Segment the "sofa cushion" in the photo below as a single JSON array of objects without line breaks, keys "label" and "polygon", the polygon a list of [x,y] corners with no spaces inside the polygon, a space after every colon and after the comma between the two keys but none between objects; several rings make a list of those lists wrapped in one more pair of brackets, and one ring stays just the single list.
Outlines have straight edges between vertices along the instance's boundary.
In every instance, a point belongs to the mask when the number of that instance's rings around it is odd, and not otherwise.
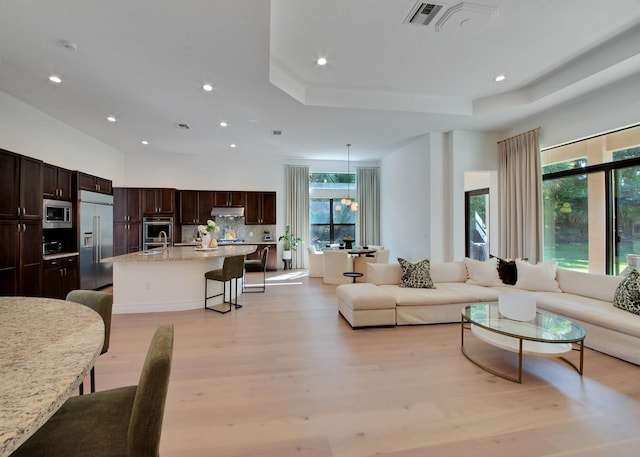
[{"label": "sofa cushion", "polygon": [[616,307],[629,312],[640,315],[640,274],[637,270],[633,269],[620,283],[617,288],[614,296],[613,305]]},{"label": "sofa cushion", "polygon": [[516,265],[518,273],[518,278],[515,287],[532,291],[562,292],[556,280],[557,265],[557,261],[550,261],[541,263],[534,265],[520,259],[516,259]]},{"label": "sofa cushion", "polygon": [[[611,302],[604,301],[569,293],[543,292],[535,292],[538,309],[579,321],[637,337],[640,337],[640,317],[633,315],[628,312],[612,306]],[[587,342],[590,334],[587,333]]]},{"label": "sofa cushion", "polygon": [[600,274],[594,274],[561,268],[558,268],[556,277],[558,285],[563,292],[570,293],[602,300],[611,303],[613,302],[615,292],[623,277]]},{"label": "sofa cushion", "polygon": [[427,259],[420,261],[416,263],[412,263],[402,258],[398,258],[401,269],[400,287],[407,288],[425,288],[432,289],[435,287],[429,271],[430,261]]},{"label": "sofa cushion", "polygon": [[377,285],[400,285],[401,271],[400,265],[395,263],[391,264],[368,263],[367,266],[367,282]]},{"label": "sofa cushion", "polygon": [[464,262],[442,262],[438,263],[430,263],[430,271],[431,277],[434,283],[449,282],[464,282],[468,279],[467,272]]},{"label": "sofa cushion", "polygon": [[[504,284],[511,285],[515,285],[517,281],[517,268],[515,260],[511,259],[503,259],[499,257],[495,257],[498,259],[498,273],[500,278]],[[527,261],[527,258],[523,258],[522,260]]]},{"label": "sofa cushion", "polygon": [[464,259],[464,263],[468,273],[468,278],[466,282],[473,285],[488,286],[501,286],[503,283],[499,276],[497,266],[498,268],[498,261],[495,257],[485,261],[481,261],[465,257]]},{"label": "sofa cushion", "polygon": [[395,297],[396,302],[396,306],[416,306],[471,303],[484,302],[497,302],[499,294],[499,292],[490,288],[462,283],[456,282],[454,283],[438,283],[436,289],[426,289],[404,288],[397,285],[386,285],[378,286]]}]

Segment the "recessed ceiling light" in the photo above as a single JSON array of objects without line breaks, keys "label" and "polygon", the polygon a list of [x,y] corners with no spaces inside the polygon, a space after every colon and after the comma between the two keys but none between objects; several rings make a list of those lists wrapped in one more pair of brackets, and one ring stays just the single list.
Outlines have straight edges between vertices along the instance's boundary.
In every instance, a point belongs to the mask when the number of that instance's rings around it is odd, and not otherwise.
[{"label": "recessed ceiling light", "polygon": [[141,144],[146,145],[150,144],[149,143],[149,141],[147,140],[143,140],[142,139]]},{"label": "recessed ceiling light", "polygon": [[62,82],[61,78],[59,76],[55,75],[51,75],[49,78],[50,81],[58,84]]},{"label": "recessed ceiling light", "polygon": [[223,121],[221,121],[220,124],[221,127],[226,127],[228,126],[227,122]]},{"label": "recessed ceiling light", "polygon": [[316,60],[317,65],[322,66],[326,65],[327,63],[327,59],[325,57],[321,57]]},{"label": "recessed ceiling light", "polygon": [[110,122],[116,122],[117,119],[113,116],[108,116],[106,119]]},{"label": "recessed ceiling light", "polygon": [[496,82],[500,82],[505,80],[506,79],[506,75],[499,75],[494,78],[495,83]]},{"label": "recessed ceiling light", "polygon": [[236,148],[237,146],[237,145],[233,143],[231,144],[230,145],[231,148]]},{"label": "recessed ceiling light", "polygon": [[213,86],[210,84],[205,84],[201,87],[206,91],[209,92],[213,91]]}]

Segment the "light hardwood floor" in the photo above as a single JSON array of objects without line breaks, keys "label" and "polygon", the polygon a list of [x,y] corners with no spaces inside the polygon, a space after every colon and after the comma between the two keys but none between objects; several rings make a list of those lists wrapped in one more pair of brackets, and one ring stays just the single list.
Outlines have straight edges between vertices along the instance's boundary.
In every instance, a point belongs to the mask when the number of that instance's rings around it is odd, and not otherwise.
[{"label": "light hardwood floor", "polygon": [[[325,286],[319,278],[307,278],[302,271],[270,273],[266,293],[245,294],[239,298],[244,307],[224,316],[210,311],[114,315],[110,351],[99,358],[96,368],[98,390],[136,383],[152,332],[165,321],[175,323],[175,344],[172,373],[165,414],[161,448],[161,457],[230,456],[385,457],[462,456],[636,456],[640,447],[640,368],[589,349],[585,353],[585,374],[582,378],[567,364],[557,360],[526,358],[523,385],[516,384],[493,376],[467,361],[460,353],[460,325],[455,324],[352,330],[336,311],[334,286]],[[464,335],[473,350],[506,369],[515,367],[515,358]]]}]

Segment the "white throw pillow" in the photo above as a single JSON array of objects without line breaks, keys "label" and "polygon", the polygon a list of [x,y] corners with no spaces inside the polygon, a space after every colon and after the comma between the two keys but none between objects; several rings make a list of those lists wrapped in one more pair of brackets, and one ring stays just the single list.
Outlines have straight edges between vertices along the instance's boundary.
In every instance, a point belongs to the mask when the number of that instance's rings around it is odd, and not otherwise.
[{"label": "white throw pillow", "polygon": [[471,284],[485,286],[502,286],[503,284],[501,279],[500,279],[497,267],[498,263],[498,259],[494,257],[486,261],[480,261],[469,258],[464,258],[464,263],[467,269],[468,277],[466,283]]},{"label": "white throw pillow", "polygon": [[399,285],[401,278],[401,269],[399,264],[395,263],[390,264],[372,263],[367,263],[367,282],[377,285]]},{"label": "white throw pillow", "polygon": [[516,259],[517,277],[516,288],[534,291],[562,292],[556,280],[557,266],[557,261],[548,261],[534,265],[520,259]]}]

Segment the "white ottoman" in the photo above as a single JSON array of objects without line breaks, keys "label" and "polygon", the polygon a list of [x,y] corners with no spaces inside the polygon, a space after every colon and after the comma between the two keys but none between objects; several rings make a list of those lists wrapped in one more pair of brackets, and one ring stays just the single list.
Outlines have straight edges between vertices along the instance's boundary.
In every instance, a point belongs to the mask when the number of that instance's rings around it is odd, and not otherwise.
[{"label": "white ottoman", "polygon": [[353,328],[375,326],[396,326],[396,305],[395,298],[385,291],[373,284],[368,283],[347,284],[339,285],[336,290],[339,312],[349,323]]}]

